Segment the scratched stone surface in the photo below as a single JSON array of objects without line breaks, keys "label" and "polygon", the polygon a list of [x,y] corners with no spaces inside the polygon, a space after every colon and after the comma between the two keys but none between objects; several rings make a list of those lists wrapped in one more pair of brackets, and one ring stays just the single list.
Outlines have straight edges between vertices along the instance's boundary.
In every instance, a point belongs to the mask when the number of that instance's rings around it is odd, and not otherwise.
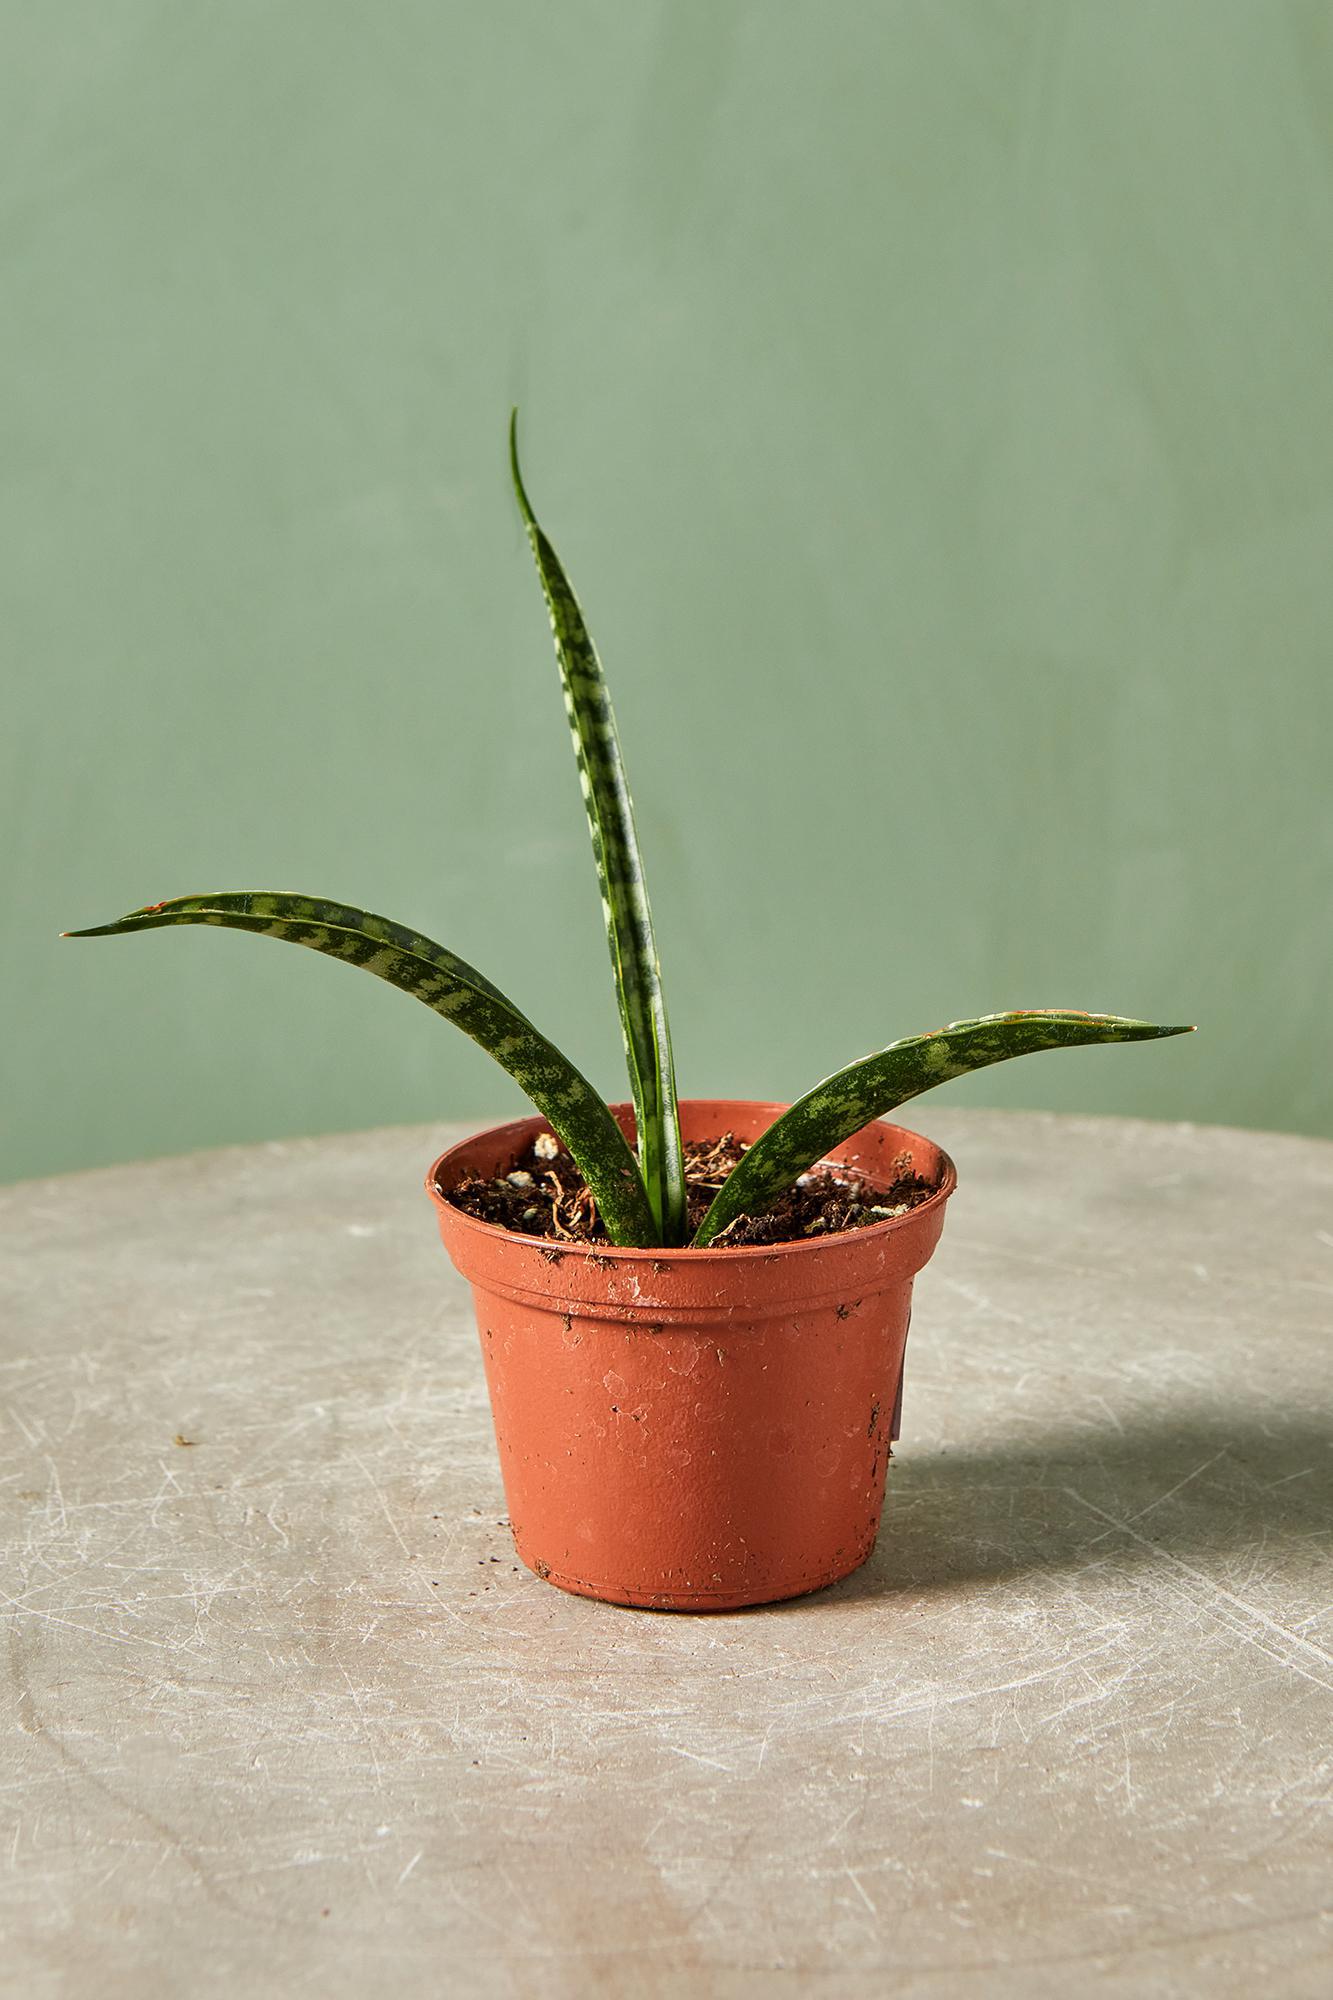
[{"label": "scratched stone surface", "polygon": [[1333,1145],[1321,1141],[1125,1121],[937,1111],[925,1124],[958,1158],[961,1183],[936,1260],[919,1283],[899,1450],[878,1551],[866,1570],[825,1594],[777,1609],[700,1618],[631,1612],[564,1597],[514,1565],[468,1300],[440,1249],[420,1178],[450,1127],[266,1145],[23,1185],[2,1191],[4,1604],[9,1647],[0,1861],[3,1991],[26,1996],[506,1996],[1015,1995],[1325,1995],[1330,1989],[1330,1327],[1333,1322]]}]

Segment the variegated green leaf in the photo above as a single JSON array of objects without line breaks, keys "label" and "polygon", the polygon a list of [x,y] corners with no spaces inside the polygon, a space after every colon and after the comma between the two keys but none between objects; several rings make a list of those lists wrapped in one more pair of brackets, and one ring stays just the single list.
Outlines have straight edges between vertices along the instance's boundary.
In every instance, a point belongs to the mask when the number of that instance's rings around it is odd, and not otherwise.
[{"label": "variegated green leaf", "polygon": [[719,1191],[694,1237],[695,1246],[708,1245],[737,1215],[759,1213],[834,1146],[913,1097],[949,1079],[992,1064],[1041,1050],[1105,1042],[1146,1040],[1191,1032],[1187,1026],[1161,1026],[1122,1017],[1056,1010],[1003,1013],[952,1024],[931,1033],[901,1040],[827,1078],[791,1107],[760,1136]]},{"label": "variegated green leaf", "polygon": [[516,410],[510,433],[512,480],[547,602],[596,861],[636,1115],[640,1168],[662,1244],[681,1243],[686,1228],[686,1195],[671,1045],[654,931],[628,786],[613,711],[601,665],[573,590],[557,554],[532,513],[519,469]]},{"label": "variegated green leaf", "polygon": [[80,937],[111,935],[184,924],[229,927],[306,946],[365,970],[408,993],[463,1030],[515,1078],[575,1158],[596,1199],[609,1235],[617,1244],[647,1246],[659,1240],[633,1154],[605,1102],[571,1062],[482,974],[450,951],[418,933],[383,917],[327,900],[278,892],[233,892],[179,898],[140,909],[115,922],[65,935]]}]

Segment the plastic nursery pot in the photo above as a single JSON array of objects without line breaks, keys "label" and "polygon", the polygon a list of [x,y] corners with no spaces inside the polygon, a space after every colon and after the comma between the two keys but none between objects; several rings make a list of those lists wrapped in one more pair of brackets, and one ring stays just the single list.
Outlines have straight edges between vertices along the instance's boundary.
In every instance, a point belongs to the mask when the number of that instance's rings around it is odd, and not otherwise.
[{"label": "plastic nursery pot", "polygon": [[[470,1172],[490,1178],[510,1169],[546,1122],[533,1117],[490,1129],[443,1154],[426,1176],[445,1247],[472,1286],[509,1512],[518,1555],[538,1576],[570,1592],[630,1606],[682,1611],[723,1610],[791,1598],[830,1584],[863,1564],[875,1546],[900,1389],[913,1281],[939,1239],[956,1172],[947,1156],[923,1136],[877,1121],[826,1156],[887,1184],[902,1153],[938,1190],[915,1210],[868,1227],[781,1245],[716,1249],[585,1249],[508,1232],[457,1210],[442,1194]],[[684,1139],[756,1138],[786,1107],[753,1102],[689,1101],[679,1106]],[[632,1113],[616,1111],[631,1132]]]}]

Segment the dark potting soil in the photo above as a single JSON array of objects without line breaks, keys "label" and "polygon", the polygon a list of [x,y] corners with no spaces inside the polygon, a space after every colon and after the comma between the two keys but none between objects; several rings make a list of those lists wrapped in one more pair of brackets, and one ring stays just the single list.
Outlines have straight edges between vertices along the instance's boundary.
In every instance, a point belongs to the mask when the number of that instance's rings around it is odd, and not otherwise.
[{"label": "dark potting soil", "polygon": [[[452,1204],[479,1219],[520,1234],[594,1246],[609,1243],[592,1195],[568,1151],[550,1133],[540,1134],[506,1174],[491,1180],[471,1175],[446,1193]],[[935,1193],[935,1184],[913,1172],[910,1152],[893,1160],[894,1180],[884,1188],[854,1170],[823,1165],[812,1168],[758,1216],[739,1215],[714,1240],[714,1247],[774,1244],[845,1231],[907,1212]],[[729,1133],[713,1141],[688,1144],[684,1147],[690,1231],[696,1229],[720,1187],[748,1148]]]}]

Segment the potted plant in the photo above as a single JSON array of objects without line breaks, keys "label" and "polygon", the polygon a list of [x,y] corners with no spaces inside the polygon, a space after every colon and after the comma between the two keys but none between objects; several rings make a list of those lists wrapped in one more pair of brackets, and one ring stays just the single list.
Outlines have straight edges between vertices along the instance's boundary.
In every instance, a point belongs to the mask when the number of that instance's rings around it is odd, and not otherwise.
[{"label": "potted plant", "polygon": [[447,1250],[473,1290],[511,1521],[519,1555],[538,1575],[568,1590],[622,1604],[682,1610],[722,1609],[798,1596],[850,1573],[873,1549],[897,1419],[913,1278],[937,1244],[956,1172],[941,1150],[885,1115],[945,1079],[1041,1049],[1166,1037],[1188,1029],[1068,1010],[1007,1011],[894,1042],[820,1082],[793,1105],[678,1100],[663,988],[633,811],[606,681],[574,592],[528,501],[519,467],[516,411],[509,427],[512,479],[548,607],[595,856],[629,1070],[631,1102],[613,1107],[517,1006],[466,961],[409,927],[326,899],[263,890],[177,897],[70,936],[112,935],[183,924],[217,925],[298,943],[365,969],[420,1000],[472,1037],[519,1082],[540,1115],[485,1131],[434,1162],[425,1181]]}]

